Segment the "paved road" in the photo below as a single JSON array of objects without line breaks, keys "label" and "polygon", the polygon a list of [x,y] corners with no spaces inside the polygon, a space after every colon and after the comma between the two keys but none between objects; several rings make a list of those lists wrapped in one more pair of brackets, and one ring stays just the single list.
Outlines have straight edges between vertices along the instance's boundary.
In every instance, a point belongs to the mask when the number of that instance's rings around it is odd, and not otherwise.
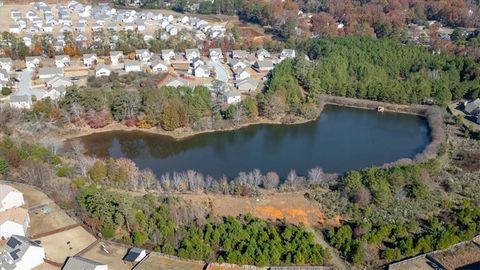
[{"label": "paved road", "polygon": [[228,80],[228,72],[223,66],[220,62],[214,61],[210,61],[210,63],[209,64],[215,68],[216,75],[216,79],[220,81],[222,81],[226,83]]},{"label": "paved road", "polygon": [[30,83],[33,73],[32,71],[25,70],[21,72],[20,76],[19,89],[15,95],[28,95],[32,96],[33,95],[37,97],[37,99],[41,99],[44,95],[44,92],[40,90],[30,88]]}]

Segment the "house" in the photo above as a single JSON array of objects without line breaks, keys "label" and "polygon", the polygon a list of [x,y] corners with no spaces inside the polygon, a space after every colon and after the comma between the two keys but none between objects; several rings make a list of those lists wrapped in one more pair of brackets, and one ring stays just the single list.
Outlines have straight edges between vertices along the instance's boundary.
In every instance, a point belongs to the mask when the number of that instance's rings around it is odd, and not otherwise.
[{"label": "house", "polygon": [[195,58],[197,58],[201,56],[199,50],[197,49],[186,49],[185,54],[186,59],[190,62]]},{"label": "house", "polygon": [[32,36],[30,35],[24,35],[22,39],[24,44],[28,47],[31,47],[32,43]]},{"label": "house", "polygon": [[194,69],[201,65],[205,65],[205,63],[202,59],[197,57],[198,58],[194,58],[192,61],[192,66]]},{"label": "house", "polygon": [[127,73],[130,72],[141,72],[141,63],[138,61],[130,60],[126,60],[125,63],[125,70]]},{"label": "house", "polygon": [[247,67],[247,65],[243,62],[240,61],[236,59],[231,59],[228,63],[232,70],[241,69],[243,69]]},{"label": "house", "polygon": [[262,61],[266,59],[264,58],[269,58],[273,56],[266,50],[262,48],[263,49],[258,49],[256,53],[254,54],[256,55],[258,60]]},{"label": "house", "polygon": [[166,49],[161,51],[162,59],[167,62],[171,61],[169,60],[174,60],[175,58],[175,54],[174,50],[170,49]]},{"label": "house", "polygon": [[27,70],[30,70],[31,71],[37,68],[41,62],[41,57],[39,56],[28,56],[25,58],[26,66]]},{"label": "house", "polygon": [[60,87],[53,88],[48,91],[47,92],[42,98],[43,99],[47,98],[47,97],[51,99],[52,100],[57,100],[61,97],[64,97],[66,92],[66,88],[64,86],[60,86]]},{"label": "house", "polygon": [[140,262],[146,255],[146,251],[143,249],[135,247],[131,248],[130,248],[128,252],[123,259],[123,261],[129,262],[136,263]]},{"label": "house", "polygon": [[55,58],[55,64],[57,68],[62,68],[70,65],[70,57],[67,55],[56,55]]},{"label": "house", "polygon": [[19,34],[21,30],[21,27],[17,24],[13,24],[15,25],[10,25],[9,28],[9,32],[12,34]]},{"label": "house", "polygon": [[249,78],[250,78],[250,73],[244,68],[245,69],[241,69],[235,70],[235,75],[234,73],[235,80],[243,80]]},{"label": "house", "polygon": [[46,87],[50,89],[54,88],[63,87],[68,87],[73,85],[73,83],[71,80],[61,76],[56,76],[51,79],[45,82]]},{"label": "house", "polygon": [[212,48],[210,49],[209,50],[209,56],[212,61],[219,61],[219,60],[224,58],[222,52],[220,48]]},{"label": "house", "polygon": [[64,69],[62,68],[51,67],[47,67],[45,68],[41,68],[38,73],[39,78],[42,79],[50,79],[56,76],[59,76],[63,77],[64,75]]},{"label": "house", "polygon": [[25,204],[23,194],[16,189],[8,185],[5,185],[1,184],[0,187],[0,211],[4,211],[12,208],[19,207]]},{"label": "house", "polygon": [[136,59],[141,61],[144,62],[148,62],[152,56],[148,49],[139,49],[135,51],[135,55]]},{"label": "house", "polygon": [[9,101],[9,103],[12,108],[21,109],[30,109],[32,105],[31,95],[11,95]]},{"label": "house", "polygon": [[189,20],[190,20],[188,16],[184,16],[176,21],[180,22],[178,23],[184,24],[188,24]]},{"label": "house", "polygon": [[208,66],[204,65],[199,65],[194,69],[194,73],[195,77],[208,77],[210,76],[210,72],[208,68]]},{"label": "house", "polygon": [[12,66],[13,62],[11,58],[0,58],[0,67],[8,72],[12,69]]},{"label": "house", "polygon": [[37,241],[33,241],[25,237],[17,235],[13,235],[7,242],[5,246],[4,250],[1,255],[0,266],[1,270],[2,269],[30,270],[44,263],[45,256],[45,252],[43,247]]},{"label": "house", "polygon": [[95,64],[96,64],[97,59],[97,55],[95,54],[87,54],[83,55],[83,63],[85,67],[91,67]]},{"label": "house", "polygon": [[274,66],[272,61],[268,60],[259,60],[254,63],[253,68],[258,72],[267,72],[271,70],[273,70]]},{"label": "house", "polygon": [[466,103],[464,109],[465,113],[471,115],[480,115],[480,98],[477,98],[476,100]]},{"label": "house", "polygon": [[5,211],[0,212],[0,237],[4,238],[8,238],[14,235],[26,236],[29,223],[30,219],[29,220],[28,210],[23,208],[11,208]]},{"label": "house", "polygon": [[224,94],[224,102],[229,105],[232,104],[237,104],[241,102],[241,94],[235,91],[230,91]]},{"label": "house", "polygon": [[185,86],[189,86],[189,82],[186,80],[182,78],[178,77],[171,77],[165,84],[165,86],[176,87]]},{"label": "house", "polygon": [[112,51],[110,52],[110,56],[111,64],[114,65],[118,65],[120,62],[120,60],[123,60],[123,52],[121,51]]},{"label": "house", "polygon": [[111,72],[110,67],[104,64],[99,64],[101,65],[97,65],[95,69],[95,76],[98,77],[106,77],[110,76]]},{"label": "house", "polygon": [[41,28],[43,28],[43,32],[48,33],[52,33],[53,31],[53,25],[51,23],[47,23]]},{"label": "house", "polygon": [[280,59],[283,60],[288,58],[292,59],[290,58],[295,58],[296,55],[295,50],[291,49],[285,49],[281,52],[280,57]]},{"label": "house", "polygon": [[168,71],[168,67],[166,63],[163,61],[157,60],[159,61],[155,61],[151,64],[151,68],[153,72],[166,72]]},{"label": "house", "polygon": [[9,80],[9,75],[7,71],[3,69],[0,68],[0,81],[1,81],[5,82]]},{"label": "house", "polygon": [[65,264],[63,265],[62,270],[108,270],[108,265],[88,259],[78,256],[73,256],[68,258]]},{"label": "house", "polygon": [[235,87],[240,91],[251,91],[256,90],[256,89],[258,86],[258,82],[255,80],[251,78],[249,78],[236,82]]},{"label": "house", "polygon": [[243,59],[247,57],[248,55],[247,51],[243,50],[232,50],[231,55],[233,59]]},{"label": "house", "polygon": [[170,24],[165,27],[166,32],[167,32],[172,36],[176,36],[178,34],[178,30],[177,27],[174,26]]}]

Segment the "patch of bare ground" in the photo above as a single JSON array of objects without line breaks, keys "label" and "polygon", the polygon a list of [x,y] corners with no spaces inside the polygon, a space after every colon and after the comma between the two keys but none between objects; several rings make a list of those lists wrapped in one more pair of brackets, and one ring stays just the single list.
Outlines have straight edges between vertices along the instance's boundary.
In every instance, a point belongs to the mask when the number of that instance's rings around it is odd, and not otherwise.
[{"label": "patch of bare ground", "polygon": [[257,197],[243,197],[226,195],[208,194],[189,194],[181,195],[185,201],[205,206],[210,209],[215,214],[221,216],[234,216],[250,214],[256,217],[272,220],[285,220],[289,223],[299,224],[303,224],[307,227],[315,227],[338,226],[340,222],[340,217],[335,217],[330,219],[320,210],[321,206],[316,201],[306,199],[303,192],[286,192],[284,193],[273,192],[263,194]]},{"label": "patch of bare ground", "polygon": [[477,268],[468,268],[469,269],[480,269],[480,247],[475,244],[471,242],[465,245],[462,245],[458,247],[454,247],[443,252],[438,253],[432,256],[434,258],[440,262],[444,266],[448,269],[462,269],[466,266],[472,266],[476,265]]}]

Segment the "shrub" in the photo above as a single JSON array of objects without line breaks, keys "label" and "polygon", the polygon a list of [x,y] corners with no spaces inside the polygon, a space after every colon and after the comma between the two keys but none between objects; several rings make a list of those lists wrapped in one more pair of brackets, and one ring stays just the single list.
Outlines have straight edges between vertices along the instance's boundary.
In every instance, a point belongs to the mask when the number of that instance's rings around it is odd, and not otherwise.
[{"label": "shrub", "polygon": [[2,87],[1,92],[1,93],[3,96],[7,96],[11,94],[12,92],[12,90],[10,88],[6,87]]}]

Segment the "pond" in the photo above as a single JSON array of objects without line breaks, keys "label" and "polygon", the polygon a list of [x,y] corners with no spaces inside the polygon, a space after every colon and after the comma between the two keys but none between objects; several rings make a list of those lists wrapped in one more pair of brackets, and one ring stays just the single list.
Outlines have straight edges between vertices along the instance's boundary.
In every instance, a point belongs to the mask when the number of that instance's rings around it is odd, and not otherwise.
[{"label": "pond", "polygon": [[320,167],[327,173],[343,173],[349,170],[392,162],[402,158],[412,158],[423,150],[429,142],[429,129],[425,118],[412,115],[386,112],[381,113],[371,110],[326,105],[318,120],[296,125],[254,125],[234,131],[227,131],[201,134],[181,140],[176,140],[170,137],[138,131],[116,131],[93,134],[75,139],[84,144],[87,154],[99,157],[130,158],[141,168],[150,168],[159,176],[167,172],[182,171],[190,169],[215,177],[235,177],[241,171],[247,172],[257,168],[263,172],[274,171],[284,178],[292,168],[300,175],[305,175],[311,167]]}]

